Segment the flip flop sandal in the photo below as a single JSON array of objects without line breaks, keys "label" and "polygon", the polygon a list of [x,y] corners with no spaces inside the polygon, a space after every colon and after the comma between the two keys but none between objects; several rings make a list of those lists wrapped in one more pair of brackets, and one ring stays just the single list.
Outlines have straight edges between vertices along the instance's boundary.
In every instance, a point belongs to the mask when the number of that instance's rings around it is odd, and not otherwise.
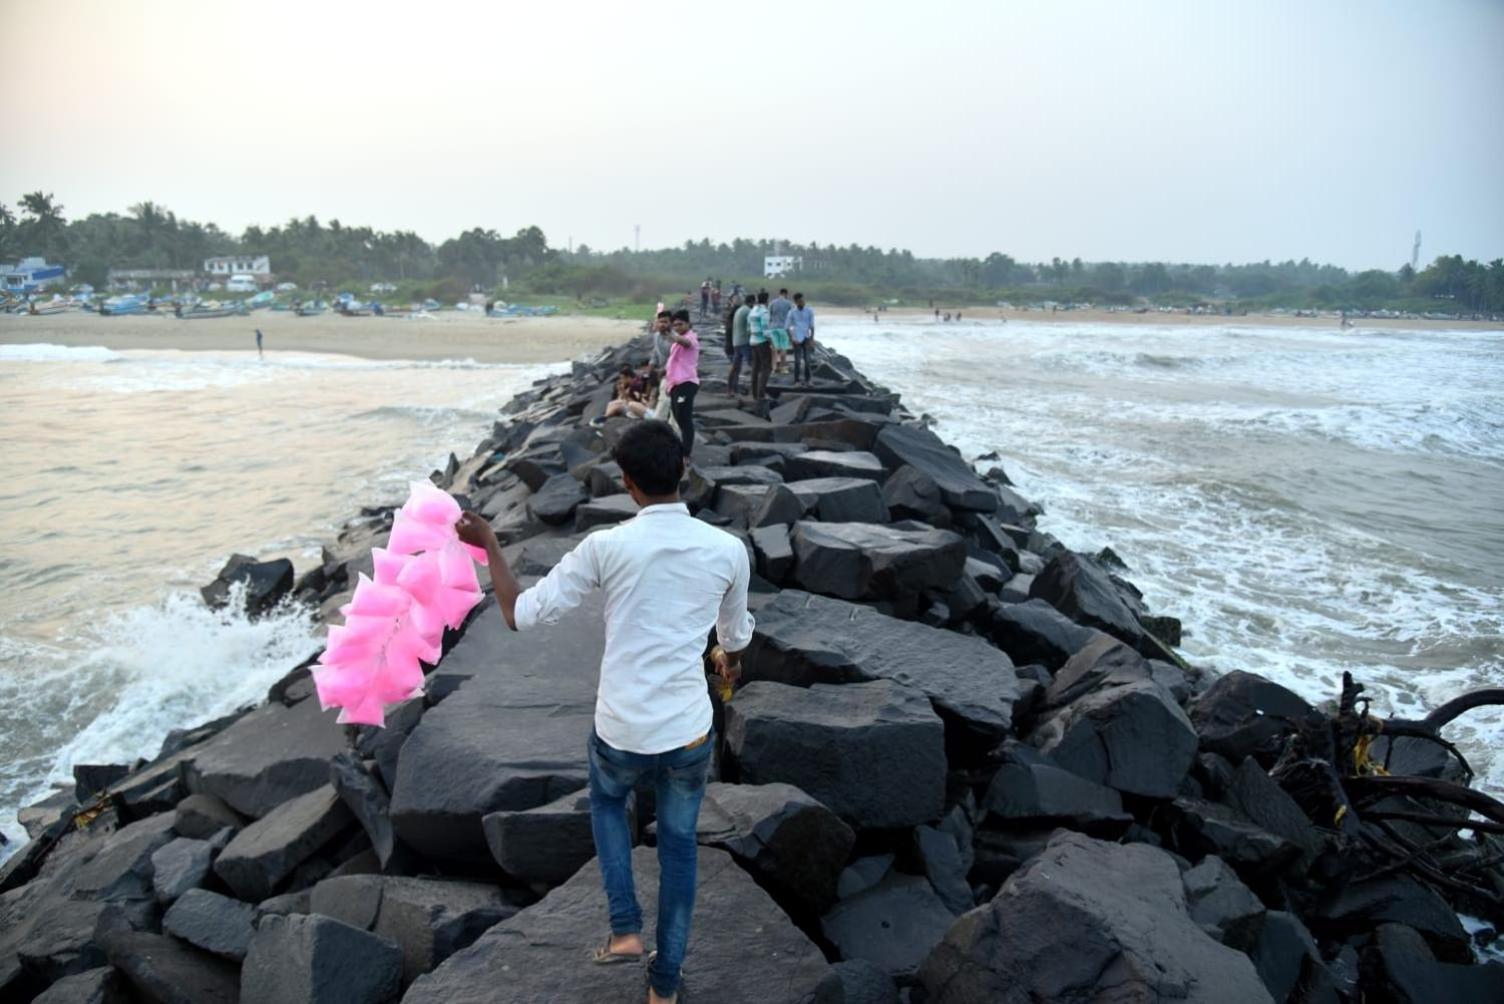
[{"label": "flip flop sandal", "polygon": [[599,965],[608,965],[642,961],[642,953],[629,954],[612,952],[610,948],[613,935],[608,933],[603,944],[595,949],[592,954],[591,963]]}]

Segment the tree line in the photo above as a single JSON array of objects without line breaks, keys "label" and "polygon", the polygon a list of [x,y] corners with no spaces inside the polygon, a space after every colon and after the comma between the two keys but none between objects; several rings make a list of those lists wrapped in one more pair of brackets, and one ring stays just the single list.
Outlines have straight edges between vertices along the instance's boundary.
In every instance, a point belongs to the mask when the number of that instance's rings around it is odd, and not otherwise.
[{"label": "tree line", "polygon": [[1028,263],[997,251],[982,258],[920,258],[908,250],[740,238],[730,242],[687,241],[680,247],[647,250],[550,247],[543,230],[531,225],[509,236],[478,226],[435,245],[410,231],[383,231],[309,216],[266,227],[252,225],[236,236],[213,224],[179,219],[172,211],[150,200],[130,206],[125,213],[94,213],[69,221],[53,194],[38,191],[22,195],[15,211],[0,202],[0,262],[34,254],[67,265],[74,280],[103,288],[109,268],[199,269],[206,257],[239,253],[269,254],[277,276],[307,286],[387,282],[428,284],[440,297],[507,288],[580,297],[620,296],[649,301],[669,290],[695,288],[704,277],[760,282],[764,257],[777,253],[803,259],[798,282],[825,301],[862,305],[881,299],[1034,302],[1151,303],[1184,304],[1236,301],[1248,307],[1389,309],[1504,314],[1504,258],[1485,263],[1444,255],[1423,269],[1351,271],[1309,260],[1236,264],[1085,262],[1080,257]]}]

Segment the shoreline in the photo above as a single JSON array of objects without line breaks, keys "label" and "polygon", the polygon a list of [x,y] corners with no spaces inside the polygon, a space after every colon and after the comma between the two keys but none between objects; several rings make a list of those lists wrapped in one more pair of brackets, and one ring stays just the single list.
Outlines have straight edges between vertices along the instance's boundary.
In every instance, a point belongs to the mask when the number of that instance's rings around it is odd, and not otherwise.
[{"label": "shoreline", "polygon": [[421,319],[339,316],[298,317],[286,312],[259,312],[243,317],[183,321],[170,316],[101,317],[80,311],[44,316],[0,315],[0,345],[48,343],[70,347],[100,346],[113,350],[164,350],[256,353],[254,330],[261,329],[268,356],[283,351],[350,356],[370,360],[436,360],[469,359],[479,363],[536,364],[566,362],[618,342],[641,331],[642,322],[588,317],[490,318],[449,313]]},{"label": "shoreline", "polygon": [[[1099,324],[1202,327],[1218,326],[1300,328],[1342,330],[1338,317],[1298,317],[1288,314],[1217,315],[1151,311],[1144,313],[1101,309],[1039,310],[961,305],[962,324],[977,322],[1018,321],[1063,325],[1076,324]],[[1365,329],[1464,330],[1504,331],[1504,321],[1379,318],[1352,317],[1349,331],[1358,333]],[[878,313],[879,318],[936,322],[933,308],[893,307]],[[872,319],[872,309],[845,307],[819,307],[816,303],[817,321],[820,315],[845,319]],[[941,306],[941,313],[955,313],[958,308]]]}]

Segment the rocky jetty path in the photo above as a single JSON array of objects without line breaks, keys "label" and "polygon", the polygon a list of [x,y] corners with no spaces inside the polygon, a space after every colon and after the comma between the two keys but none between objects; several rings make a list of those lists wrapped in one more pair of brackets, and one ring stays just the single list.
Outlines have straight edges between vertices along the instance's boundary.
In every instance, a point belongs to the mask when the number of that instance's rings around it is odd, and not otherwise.
[{"label": "rocky jetty path", "polygon": [[[1316,710],[1294,693],[1246,671],[1213,678],[1178,658],[1179,623],[1151,613],[1113,555],[1075,554],[1034,524],[1041,509],[1015,492],[999,466],[980,474],[886,390],[821,345],[808,388],[777,377],[763,406],[727,394],[719,331],[705,329],[697,444],[684,495],[697,516],[740,538],[752,562],[756,629],[743,685],[717,713],[718,747],[700,825],[700,895],[684,978],[687,1002],[959,1003],[1104,1000],[1211,1002],[1487,1001],[1504,999],[1502,967],[1478,964],[1458,910],[1501,922],[1497,802],[1457,803],[1467,764],[1422,726],[1381,734],[1352,687],[1340,708]],[[78,767],[75,787],[22,813],[31,840],[0,869],[0,998],[6,1001],[326,1004],[643,1001],[642,971],[586,964],[607,926],[588,822],[586,753],[602,639],[598,604],[562,625],[519,636],[506,631],[488,599],[446,643],[422,696],[393,709],[387,729],[343,728],[318,708],[306,665],[291,668],[259,707],[171,735],[153,762]],[[491,520],[521,576],[541,577],[584,535],[634,515],[609,450],[628,419],[600,423],[618,366],[647,358],[641,338],[542,381],[512,402],[479,448],[433,478]],[[333,617],[391,525],[391,508],[364,510],[310,571],[236,555],[204,596],[217,603],[241,580],[256,612],[291,597]],[[636,798],[638,894],[651,905],[657,880],[651,791]]]}]

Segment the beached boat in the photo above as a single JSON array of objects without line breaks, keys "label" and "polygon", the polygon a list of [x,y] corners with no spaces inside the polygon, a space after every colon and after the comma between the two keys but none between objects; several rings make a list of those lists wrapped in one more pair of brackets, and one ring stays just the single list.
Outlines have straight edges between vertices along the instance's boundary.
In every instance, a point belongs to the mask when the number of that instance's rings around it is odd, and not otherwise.
[{"label": "beached boat", "polygon": [[303,317],[320,315],[326,312],[327,308],[324,304],[320,303],[298,306],[295,310],[297,316]]},{"label": "beached boat", "polygon": [[245,316],[249,313],[242,305],[209,308],[199,307],[177,313],[178,317],[183,320],[206,319],[211,319],[235,316]]},{"label": "beached boat", "polygon": [[148,299],[141,295],[126,295],[109,298],[100,304],[99,313],[103,316],[121,316],[146,313],[148,306]]},{"label": "beached boat", "polygon": [[269,291],[258,293],[243,302],[248,309],[253,310],[272,307],[275,299],[275,294]]}]

